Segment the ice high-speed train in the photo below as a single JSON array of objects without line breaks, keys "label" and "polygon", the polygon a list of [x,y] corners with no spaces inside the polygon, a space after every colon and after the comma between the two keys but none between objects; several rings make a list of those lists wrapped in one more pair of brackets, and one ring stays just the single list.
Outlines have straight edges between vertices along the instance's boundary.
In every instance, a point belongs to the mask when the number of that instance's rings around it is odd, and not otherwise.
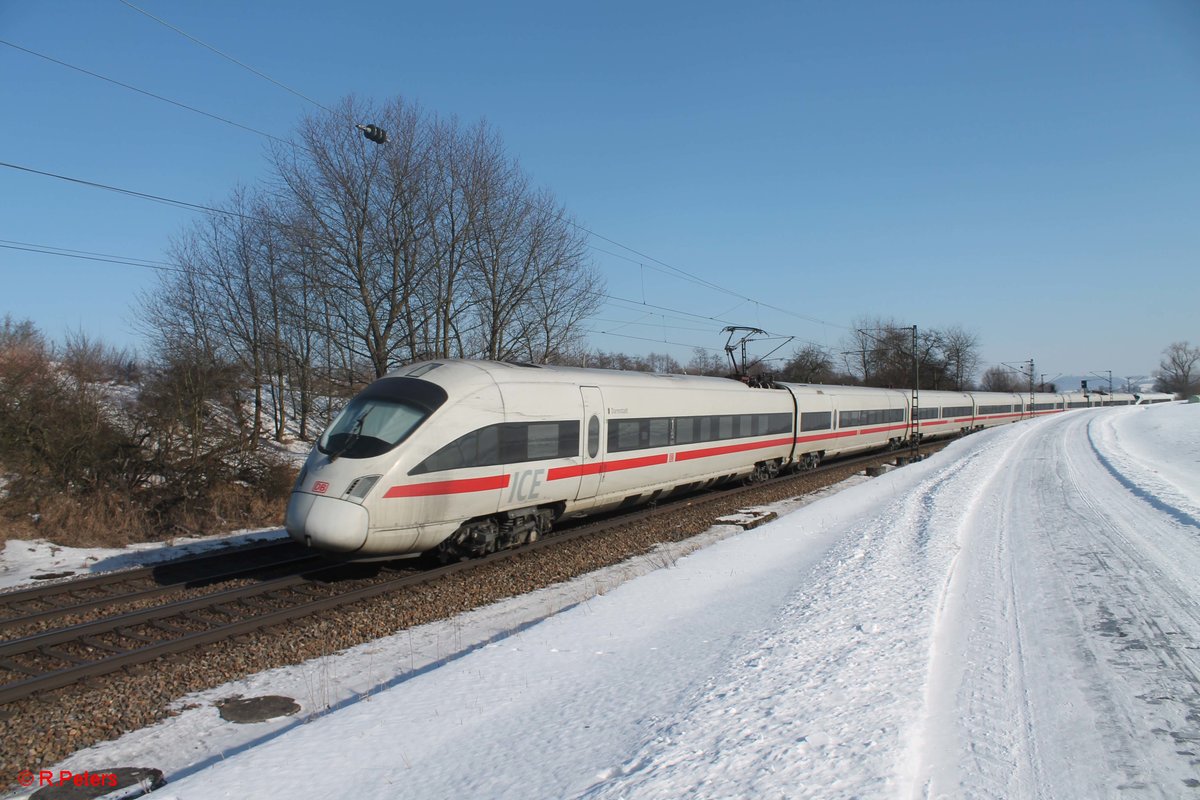
[{"label": "ice high-speed train", "polygon": [[449,558],[476,556],[531,541],[550,530],[556,519],[640,504],[718,484],[773,476],[782,470],[813,467],[826,457],[964,432],[1089,405],[1135,404],[1136,395],[1082,395],[920,391],[915,421],[909,391],[778,383],[759,388],[734,379],[556,367],[483,361],[449,360],[413,364],[373,382],[345,407],[308,457],[290,497],[285,525],[293,540],[342,559],[378,559],[437,551]]}]

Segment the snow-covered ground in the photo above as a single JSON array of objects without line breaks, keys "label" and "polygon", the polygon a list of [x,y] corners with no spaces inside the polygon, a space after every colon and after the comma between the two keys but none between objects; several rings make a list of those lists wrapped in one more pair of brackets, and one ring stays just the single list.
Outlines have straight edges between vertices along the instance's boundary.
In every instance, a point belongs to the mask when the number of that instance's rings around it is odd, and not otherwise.
[{"label": "snow-covered ground", "polygon": [[208,536],[180,537],[169,542],[136,543],[123,548],[79,548],[60,545],[43,540],[8,540],[0,553],[0,590],[26,586],[37,582],[152,565],[193,555],[212,553],[220,549],[255,542],[286,538],[287,533],[281,528]]},{"label": "snow-covered ground", "polygon": [[[667,553],[302,666],[270,673],[191,699],[199,706],[166,723],[76,755],[63,766],[77,770],[130,765],[163,767],[170,782],[154,798],[355,797],[669,798],[686,797],[1074,798],[1200,796],[1200,406],[1172,405],[1078,411],[974,434],[924,462],[852,486],[739,536],[715,530],[712,545],[678,558]],[[223,695],[289,693],[304,707],[298,716],[238,727],[220,720],[210,702]]]}]

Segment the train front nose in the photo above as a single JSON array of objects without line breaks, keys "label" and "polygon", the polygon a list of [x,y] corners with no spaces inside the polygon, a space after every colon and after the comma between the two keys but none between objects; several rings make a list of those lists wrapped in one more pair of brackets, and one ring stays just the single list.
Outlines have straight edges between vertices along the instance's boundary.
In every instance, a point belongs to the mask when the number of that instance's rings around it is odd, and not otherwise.
[{"label": "train front nose", "polygon": [[312,548],[333,553],[351,553],[362,548],[367,539],[369,517],[366,509],[361,505],[335,498],[301,492],[293,492],[289,501],[286,514],[286,529],[293,540]]}]

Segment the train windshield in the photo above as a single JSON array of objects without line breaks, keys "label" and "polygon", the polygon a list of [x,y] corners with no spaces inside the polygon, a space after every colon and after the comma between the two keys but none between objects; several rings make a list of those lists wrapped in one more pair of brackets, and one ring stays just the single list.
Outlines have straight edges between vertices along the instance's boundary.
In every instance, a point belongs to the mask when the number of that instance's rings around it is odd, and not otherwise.
[{"label": "train windshield", "polygon": [[318,442],[318,450],[332,458],[371,458],[387,452],[405,440],[447,397],[441,388],[427,382],[409,378],[386,378],[377,381],[356,397],[345,407]]}]

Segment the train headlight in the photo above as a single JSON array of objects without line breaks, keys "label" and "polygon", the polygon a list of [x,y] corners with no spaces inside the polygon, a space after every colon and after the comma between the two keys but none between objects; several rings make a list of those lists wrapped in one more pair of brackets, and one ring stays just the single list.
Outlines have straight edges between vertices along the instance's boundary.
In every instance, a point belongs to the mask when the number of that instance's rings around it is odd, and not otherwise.
[{"label": "train headlight", "polygon": [[349,486],[344,496],[345,499],[354,501],[361,502],[381,477],[381,475],[373,475],[369,476],[365,476],[354,479]]}]

